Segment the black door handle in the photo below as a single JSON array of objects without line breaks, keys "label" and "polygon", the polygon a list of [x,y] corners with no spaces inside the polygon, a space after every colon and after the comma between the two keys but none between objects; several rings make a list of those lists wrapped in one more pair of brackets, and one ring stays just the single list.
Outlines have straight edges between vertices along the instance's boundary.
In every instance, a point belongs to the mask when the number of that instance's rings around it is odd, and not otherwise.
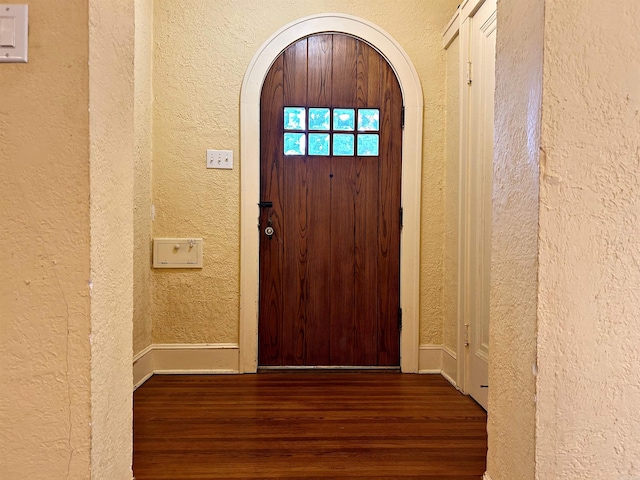
[{"label": "black door handle", "polygon": [[263,202],[259,202],[258,205],[261,208],[271,208],[273,207],[273,203],[270,201],[261,201]]}]

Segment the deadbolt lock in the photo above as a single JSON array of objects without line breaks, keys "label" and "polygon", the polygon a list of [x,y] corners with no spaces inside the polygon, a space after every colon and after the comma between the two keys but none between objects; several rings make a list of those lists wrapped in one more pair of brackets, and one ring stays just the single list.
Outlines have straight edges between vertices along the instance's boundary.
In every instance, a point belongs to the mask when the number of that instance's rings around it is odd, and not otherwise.
[{"label": "deadbolt lock", "polygon": [[265,228],[264,232],[267,236],[271,237],[274,233],[274,231],[273,227],[269,226]]}]

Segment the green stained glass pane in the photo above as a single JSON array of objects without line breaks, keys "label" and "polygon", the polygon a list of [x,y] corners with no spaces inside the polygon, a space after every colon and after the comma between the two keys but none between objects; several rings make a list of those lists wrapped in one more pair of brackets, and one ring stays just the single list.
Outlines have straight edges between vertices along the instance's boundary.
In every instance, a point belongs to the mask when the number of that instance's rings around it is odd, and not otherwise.
[{"label": "green stained glass pane", "polygon": [[309,133],[309,140],[308,155],[317,155],[328,156],[330,151],[329,148],[329,134],[325,134]]},{"label": "green stained glass pane", "polygon": [[330,109],[326,108],[309,108],[309,130],[330,130]]},{"label": "green stained glass pane", "polygon": [[284,107],[284,130],[305,130],[306,124],[306,109],[302,107]]},{"label": "green stained glass pane", "polygon": [[333,120],[333,129],[343,131],[351,131],[355,130],[355,109],[334,109]]},{"label": "green stained glass pane", "polygon": [[333,156],[354,156],[354,134],[334,134],[333,139]]},{"label": "green stained glass pane", "polygon": [[359,134],[357,141],[357,156],[379,156],[379,134]]},{"label": "green stained glass pane", "polygon": [[284,155],[304,155],[306,150],[306,141],[304,133],[284,133]]},{"label": "green stained glass pane", "polygon": [[379,109],[358,109],[358,131],[379,131]]}]

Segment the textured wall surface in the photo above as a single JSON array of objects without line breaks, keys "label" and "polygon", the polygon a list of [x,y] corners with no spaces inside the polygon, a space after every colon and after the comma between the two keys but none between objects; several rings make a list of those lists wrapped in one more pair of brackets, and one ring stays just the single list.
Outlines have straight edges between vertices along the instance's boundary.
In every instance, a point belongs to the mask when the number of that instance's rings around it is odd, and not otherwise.
[{"label": "textured wall surface", "polygon": [[[239,97],[242,78],[251,59],[259,47],[279,28],[300,17],[323,12],[342,12],[362,17],[382,27],[398,41],[412,59],[422,82],[425,103],[423,185],[421,343],[442,343],[442,297],[444,210],[443,206],[444,158],[445,55],[441,42],[442,29],[457,8],[457,1],[441,0],[436,2],[365,0],[347,2],[327,0],[321,2],[253,1],[158,0],[155,4],[154,111],[153,193],[156,215],[153,236],[203,237],[205,257],[202,271],[157,270],[153,272],[153,342],[166,343],[238,342],[239,296],[239,175],[242,163],[239,157]],[[231,171],[205,169],[205,152],[207,148],[233,149],[237,167]]]},{"label": "textured wall surface", "polygon": [[91,304],[91,478],[95,480],[130,480],[132,476],[132,382],[133,256],[133,195],[135,154],[134,127],[134,0],[90,0],[89,17],[90,166],[91,198],[90,206],[92,299]]},{"label": "textured wall surface", "polygon": [[446,132],[445,155],[444,206],[444,245],[443,252],[444,256],[443,273],[443,344],[454,352],[457,351],[458,305],[458,244],[459,198],[460,106],[460,41],[458,36],[449,46],[446,51]]},{"label": "textured wall surface", "polygon": [[153,29],[153,0],[135,0],[135,54],[134,77],[135,94],[134,115],[135,141],[134,190],[134,277],[133,294],[134,298],[133,331],[133,355],[137,354],[152,343],[152,321],[151,302],[152,298],[151,257],[151,199],[152,119],[152,106],[153,102],[152,91]]},{"label": "textured wall surface", "polygon": [[90,393],[89,362],[90,304],[88,282],[90,273],[89,234],[88,91],[87,0],[34,0],[30,3],[29,64],[0,64],[0,234],[3,244],[0,254],[0,467],[1,478],[38,480],[88,478],[90,467]]},{"label": "textured wall surface", "polygon": [[[488,470],[492,480],[529,480],[534,478],[535,397],[535,380],[533,369],[536,357],[536,319],[538,231],[539,156],[542,88],[542,71],[544,0],[499,0],[498,5],[498,20],[495,107],[494,162],[492,229],[490,316],[489,405],[488,430],[489,437]],[[541,477],[546,480],[560,478],[551,474]]]},{"label": "textured wall surface", "polygon": [[640,45],[636,36],[640,28],[640,3],[619,0],[570,2],[547,0],[545,20],[544,96],[542,146],[545,154],[541,159],[539,304],[537,446],[537,478],[542,479],[640,479],[640,415],[640,327],[640,127]]}]

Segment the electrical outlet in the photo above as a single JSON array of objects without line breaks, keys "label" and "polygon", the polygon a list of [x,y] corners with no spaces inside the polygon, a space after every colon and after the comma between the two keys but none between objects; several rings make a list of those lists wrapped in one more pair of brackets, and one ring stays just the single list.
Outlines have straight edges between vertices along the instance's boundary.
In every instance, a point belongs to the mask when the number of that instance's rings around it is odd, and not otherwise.
[{"label": "electrical outlet", "polygon": [[207,150],[207,168],[222,169],[233,169],[233,151],[227,150]]}]

